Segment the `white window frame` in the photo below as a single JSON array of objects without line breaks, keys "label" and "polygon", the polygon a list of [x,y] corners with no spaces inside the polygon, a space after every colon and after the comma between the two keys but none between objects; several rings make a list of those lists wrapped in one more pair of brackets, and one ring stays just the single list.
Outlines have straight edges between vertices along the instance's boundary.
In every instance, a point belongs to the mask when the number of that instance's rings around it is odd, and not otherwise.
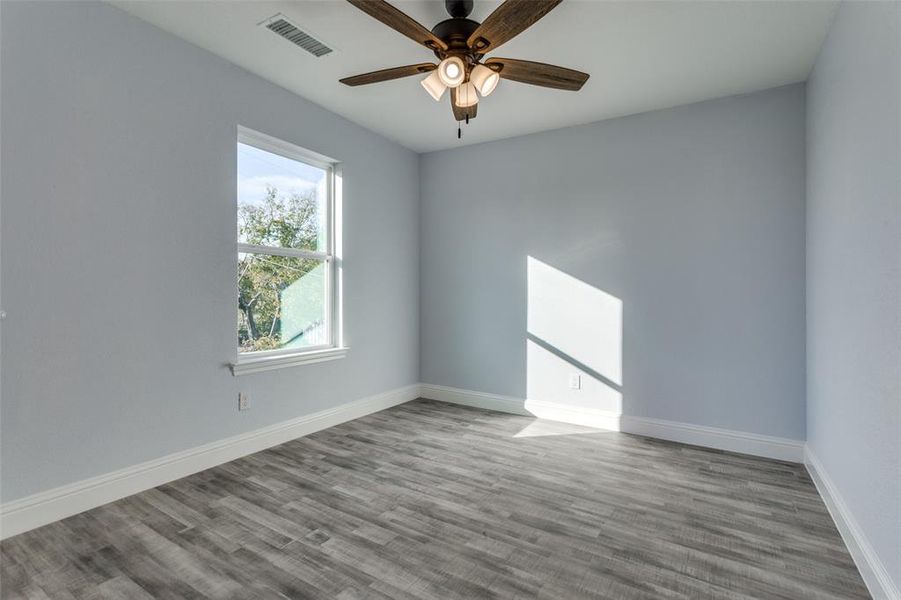
[{"label": "white window frame", "polygon": [[[340,213],[338,209],[340,189],[339,180],[340,164],[334,160],[277,138],[243,127],[239,126],[235,148],[240,143],[321,169],[326,170],[326,249],[321,251],[264,246],[237,243],[237,209],[235,213],[236,223],[236,259],[239,254],[246,253],[315,259],[323,261],[326,267],[325,291],[327,304],[325,318],[329,343],[300,349],[289,348],[241,353],[236,344],[237,360],[231,363],[232,373],[237,375],[343,358],[348,350],[342,344],[339,249],[337,245]],[[235,303],[237,307],[237,274],[236,270]]]}]

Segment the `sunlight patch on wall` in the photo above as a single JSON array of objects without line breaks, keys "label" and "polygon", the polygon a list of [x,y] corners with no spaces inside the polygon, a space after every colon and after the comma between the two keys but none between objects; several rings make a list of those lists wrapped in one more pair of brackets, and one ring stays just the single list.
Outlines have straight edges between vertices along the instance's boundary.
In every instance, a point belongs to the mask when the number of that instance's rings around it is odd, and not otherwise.
[{"label": "sunlight patch on wall", "polygon": [[527,326],[529,334],[547,343],[566,355],[590,368],[617,385],[622,385],[622,301],[615,297],[544,263],[532,257],[528,257],[528,293]]},{"label": "sunlight patch on wall", "polygon": [[[622,395],[619,389],[606,383],[603,379],[558,355],[547,350],[530,339],[527,342],[527,400],[539,402],[560,403],[571,406],[620,414],[622,410]],[[580,389],[572,389],[569,384],[571,375],[576,373],[580,374]]]},{"label": "sunlight patch on wall", "polygon": [[622,411],[622,301],[533,257],[527,257],[528,292],[526,353],[527,357],[527,409],[536,416],[608,429],[618,429],[618,418]]}]

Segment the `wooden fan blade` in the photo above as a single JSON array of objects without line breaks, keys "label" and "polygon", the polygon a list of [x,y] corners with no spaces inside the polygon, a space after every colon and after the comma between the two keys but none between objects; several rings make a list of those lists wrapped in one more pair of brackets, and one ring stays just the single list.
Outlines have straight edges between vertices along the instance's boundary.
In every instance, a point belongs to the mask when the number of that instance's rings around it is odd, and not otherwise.
[{"label": "wooden fan blade", "polygon": [[530,61],[504,58],[492,58],[485,61],[485,65],[498,72],[501,78],[534,85],[564,90],[578,91],[589,78],[589,74],[575,70],[548,64]]},{"label": "wooden fan blade", "polygon": [[405,77],[430,72],[438,66],[430,62],[391,68],[376,71],[349,77],[338,80],[342,83],[349,86],[357,86],[381,82]]},{"label": "wooden fan blade", "polygon": [[467,41],[468,46],[480,53],[485,53],[496,49],[535,23],[563,0],[506,0],[493,12],[482,23],[470,36]]},{"label": "wooden fan blade", "polygon": [[350,3],[379,21],[420,44],[432,50],[447,50],[447,44],[422,25],[384,0],[348,0]]},{"label": "wooden fan blade", "polygon": [[477,115],[478,103],[472,106],[463,108],[456,105],[456,88],[451,88],[449,94],[455,121],[466,121],[467,113],[470,120],[474,119]]}]

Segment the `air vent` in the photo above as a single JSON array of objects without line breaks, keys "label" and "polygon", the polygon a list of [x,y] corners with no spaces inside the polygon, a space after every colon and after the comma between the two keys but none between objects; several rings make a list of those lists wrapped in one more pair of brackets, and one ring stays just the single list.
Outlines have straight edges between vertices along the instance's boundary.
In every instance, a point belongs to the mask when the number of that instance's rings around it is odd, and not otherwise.
[{"label": "air vent", "polygon": [[268,29],[317,57],[321,57],[334,51],[322,42],[289,21],[282,14],[278,14],[260,24],[262,24]]}]

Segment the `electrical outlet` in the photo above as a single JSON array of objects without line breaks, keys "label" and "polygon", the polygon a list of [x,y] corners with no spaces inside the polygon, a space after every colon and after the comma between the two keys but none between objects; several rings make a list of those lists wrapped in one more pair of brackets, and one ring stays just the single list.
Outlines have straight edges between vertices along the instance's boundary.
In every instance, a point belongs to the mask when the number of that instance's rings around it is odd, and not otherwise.
[{"label": "electrical outlet", "polygon": [[243,392],[239,392],[238,399],[238,411],[244,411],[249,410],[249,399],[247,394]]},{"label": "electrical outlet", "polygon": [[581,390],[581,377],[579,373],[574,373],[569,375],[569,388],[572,390]]}]

